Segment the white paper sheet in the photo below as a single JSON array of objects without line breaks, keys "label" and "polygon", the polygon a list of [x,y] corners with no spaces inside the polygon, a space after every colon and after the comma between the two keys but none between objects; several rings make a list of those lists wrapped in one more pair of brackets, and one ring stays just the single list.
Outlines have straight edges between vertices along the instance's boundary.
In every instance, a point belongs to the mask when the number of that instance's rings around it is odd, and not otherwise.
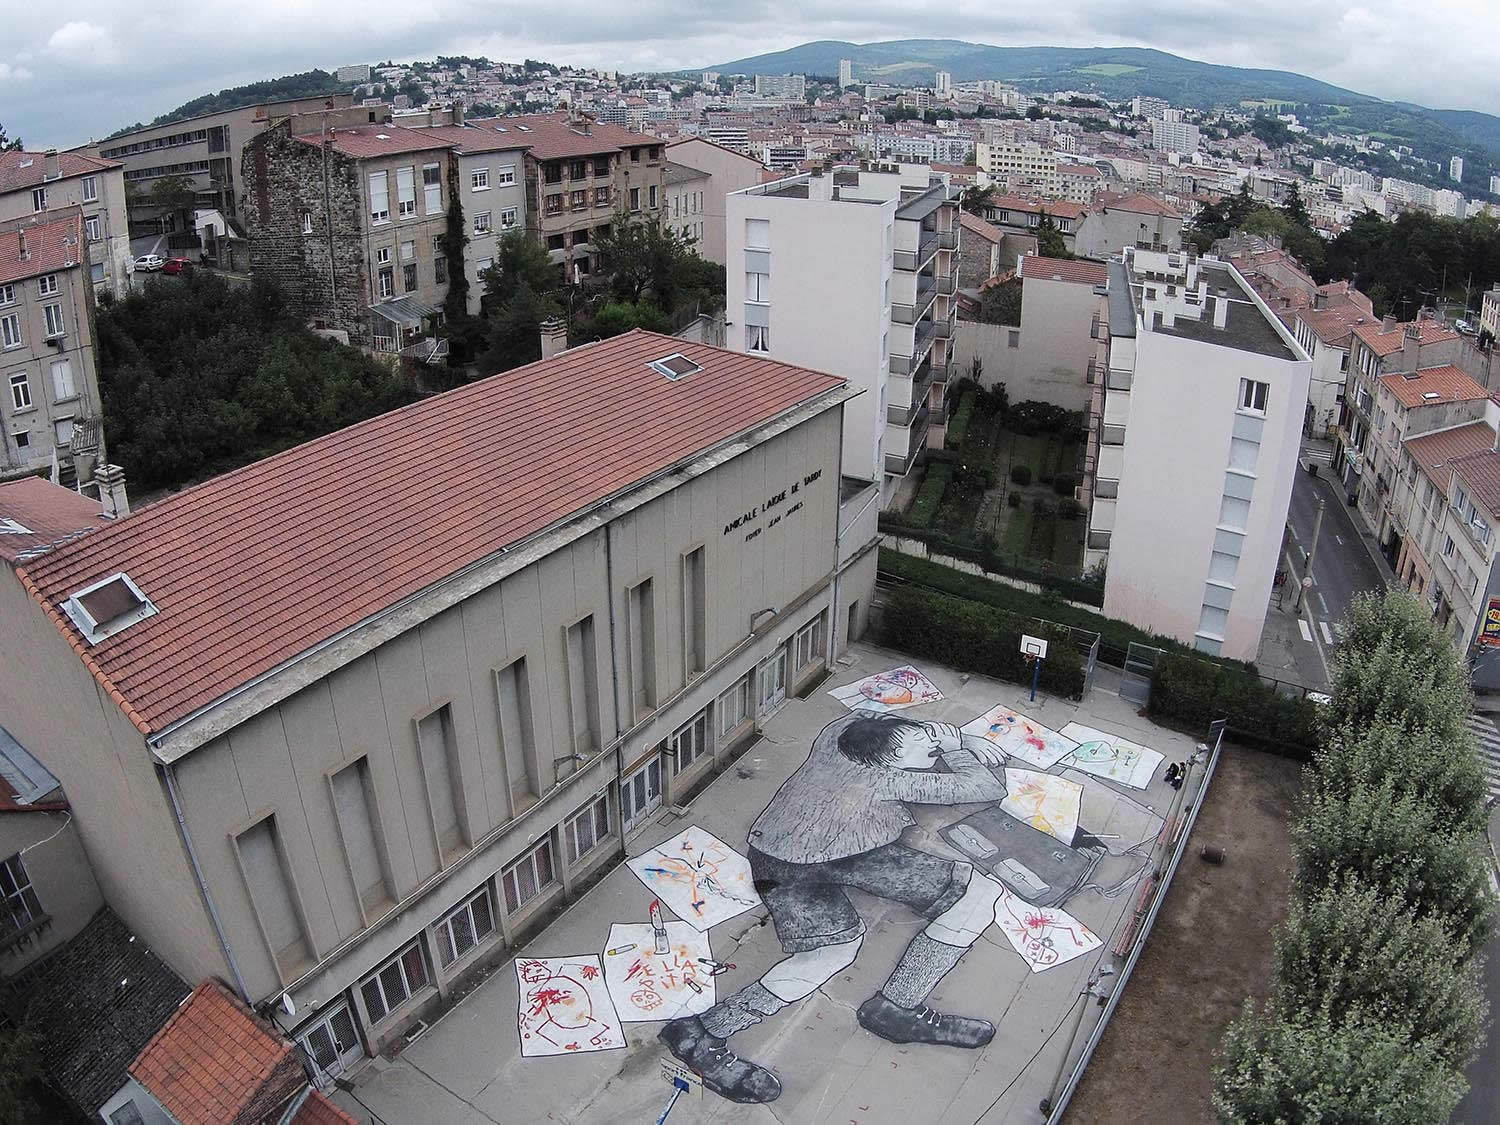
[{"label": "white paper sheet", "polygon": [[628,867],[665,906],[695,929],[702,931],[760,905],[761,901],[753,886],[748,859],[696,825],[687,827],[649,851],[628,861]]},{"label": "white paper sheet", "polygon": [[852,684],[833,689],[829,693],[850,709],[886,712],[942,700],[944,696],[936,686],[913,666],[908,665],[874,674]]},{"label": "white paper sheet", "polygon": [[623,1030],[609,993],[598,956],[593,954],[559,958],[518,958],[514,961],[519,987],[518,1026],[523,1057],[545,1056],[619,1049],[626,1046]]},{"label": "white paper sheet", "polygon": [[1018,758],[1045,771],[1076,749],[1077,744],[1021,713],[1003,705],[997,705],[981,716],[964,725],[961,729],[962,733],[983,737],[1009,756]]},{"label": "white paper sheet", "polygon": [[996,922],[1011,944],[1027,963],[1032,972],[1040,972],[1065,963],[1102,945],[1101,939],[1086,926],[1062,910],[1032,906],[1007,890],[996,903]]},{"label": "white paper sheet", "polygon": [[1071,846],[1078,829],[1084,786],[1054,775],[1025,769],[1006,767],[1005,772],[1007,796],[1000,804],[1001,809],[1034,828],[1049,834]]},{"label": "white paper sheet", "polygon": [[1075,723],[1068,723],[1060,733],[1078,743],[1078,748],[1063,763],[1089,774],[1139,789],[1147,789],[1157,768],[1164,759],[1160,753],[1115,735]]},{"label": "white paper sheet", "polygon": [[669,921],[664,923],[668,938],[668,953],[656,954],[651,923],[614,923],[603,956],[605,976],[610,995],[623,1022],[659,1021],[705,1012],[715,1001],[715,987],[710,965],[698,959],[711,960],[709,937],[685,922]]}]

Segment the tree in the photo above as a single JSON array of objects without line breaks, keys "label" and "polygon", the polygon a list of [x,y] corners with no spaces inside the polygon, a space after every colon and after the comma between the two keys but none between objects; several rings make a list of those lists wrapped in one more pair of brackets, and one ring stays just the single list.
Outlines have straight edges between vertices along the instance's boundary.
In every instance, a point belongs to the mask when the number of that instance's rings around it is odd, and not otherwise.
[{"label": "tree", "polygon": [[486,349],[477,363],[483,376],[508,370],[541,359],[540,329],[543,321],[561,315],[562,310],[554,299],[535,290],[523,280],[504,304],[496,308],[487,319],[488,333]]},{"label": "tree", "polygon": [[2,123],[0,123],[0,152],[13,151],[19,151],[23,149],[22,139],[18,137],[13,140],[10,140]]},{"label": "tree", "polygon": [[444,232],[438,240],[448,271],[448,286],[444,301],[445,318],[449,343],[449,366],[459,366],[470,358],[474,344],[468,305],[469,284],[467,274],[465,248],[468,242],[457,169],[458,161],[449,161],[446,177],[448,194],[448,205]]},{"label": "tree", "polygon": [[511,230],[502,235],[497,241],[493,264],[481,274],[485,308],[498,308],[510,304],[523,288],[534,294],[549,294],[560,286],[559,269],[551,262],[548,252],[534,239],[521,230]]},{"label": "tree", "polygon": [[979,320],[985,323],[1010,326],[1019,326],[1021,322],[1022,300],[1022,282],[1020,278],[1013,278],[1007,281],[990,286],[981,290]]},{"label": "tree", "polygon": [[1289,223],[1306,228],[1311,228],[1311,220],[1302,199],[1299,187],[1295,181],[1291,185],[1287,200],[1283,205],[1282,212]]},{"label": "tree", "polygon": [[1040,256],[1061,259],[1072,259],[1075,255],[1067,249],[1065,238],[1044,209],[1035,232],[1038,246],[1037,252]]},{"label": "tree", "polygon": [[644,221],[632,222],[622,212],[611,225],[608,233],[594,239],[600,255],[601,269],[609,276],[612,289],[618,296],[635,304],[648,292],[662,309],[672,309],[688,258],[696,258],[691,241],[653,215]]},{"label": "tree", "polygon": [[962,210],[977,216],[983,217],[996,193],[996,189],[992,184],[982,188],[975,186],[970,186],[964,189],[960,198],[960,206]]},{"label": "tree", "polygon": [[1040,104],[1034,103],[1027,109],[1025,116],[1027,120],[1039,120],[1043,118],[1045,114]]},{"label": "tree", "polygon": [[196,202],[196,195],[193,189],[191,175],[175,174],[158,178],[146,189],[137,188],[132,191],[130,202],[132,206],[153,209],[159,213],[168,215],[194,209]]}]

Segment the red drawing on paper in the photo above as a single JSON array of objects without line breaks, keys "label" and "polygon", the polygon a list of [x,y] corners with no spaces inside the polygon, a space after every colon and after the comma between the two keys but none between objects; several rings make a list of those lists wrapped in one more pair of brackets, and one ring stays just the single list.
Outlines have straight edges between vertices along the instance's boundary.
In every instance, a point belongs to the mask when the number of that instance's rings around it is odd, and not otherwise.
[{"label": "red drawing on paper", "polygon": [[516,968],[520,991],[518,1017],[523,1056],[537,1056],[625,1047],[625,1039],[596,956],[518,960]]},{"label": "red drawing on paper", "polygon": [[1031,906],[1007,891],[996,903],[996,922],[1011,944],[1027,962],[1032,972],[1038,972],[1064,963],[1102,945],[1101,940],[1086,926],[1063,911],[1055,909],[1041,909]]}]

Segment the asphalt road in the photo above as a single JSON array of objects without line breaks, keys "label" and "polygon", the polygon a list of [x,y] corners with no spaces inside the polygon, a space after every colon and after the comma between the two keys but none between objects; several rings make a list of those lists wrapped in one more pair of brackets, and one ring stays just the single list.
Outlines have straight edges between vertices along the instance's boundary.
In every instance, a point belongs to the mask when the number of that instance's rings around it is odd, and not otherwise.
[{"label": "asphalt road", "polygon": [[1315,478],[1299,467],[1295,479],[1289,514],[1292,531],[1292,592],[1306,573],[1305,556],[1312,543],[1319,499],[1324,501],[1324,513],[1311,570],[1313,583],[1304,602],[1302,631],[1305,653],[1298,651],[1298,665],[1309,683],[1325,682],[1323,659],[1331,663],[1340,628],[1356,593],[1383,589],[1387,577],[1371,557],[1366,541],[1373,547],[1374,537],[1362,530],[1364,521],[1346,504],[1342,491],[1326,478],[1326,467],[1320,465],[1320,475]]},{"label": "asphalt road", "polygon": [[[1500,1052],[1496,1045],[1497,1029],[1492,1026],[1489,1032],[1489,1041],[1466,1073],[1470,1089],[1455,1111],[1451,1119],[1454,1125],[1495,1125],[1500,1121]],[[1483,983],[1492,1012],[1500,1012],[1500,936],[1493,937],[1487,946]]]}]

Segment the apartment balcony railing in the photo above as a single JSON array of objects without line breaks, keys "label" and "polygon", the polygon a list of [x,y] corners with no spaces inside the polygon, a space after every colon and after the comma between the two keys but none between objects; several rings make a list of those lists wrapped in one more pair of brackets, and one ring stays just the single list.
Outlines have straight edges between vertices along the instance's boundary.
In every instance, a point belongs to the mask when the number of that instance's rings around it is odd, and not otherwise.
[{"label": "apartment balcony railing", "polygon": [[938,234],[938,243],[940,249],[953,250],[958,248],[959,240],[959,234],[957,229],[946,231],[940,231]]},{"label": "apartment balcony railing", "polygon": [[1105,423],[1101,425],[1101,442],[1105,445],[1123,445],[1127,428],[1123,425]]},{"label": "apartment balcony railing", "polygon": [[923,452],[923,445],[915,442],[911,449],[905,454],[886,453],[885,458],[885,470],[888,475],[899,476],[904,476],[911,471]]},{"label": "apartment balcony railing", "polygon": [[1110,546],[1112,532],[1108,530],[1101,530],[1089,529],[1087,539],[1087,548],[1095,550],[1107,550]]},{"label": "apartment balcony railing", "polygon": [[1094,494],[1098,499],[1116,499],[1118,495],[1119,479],[1112,479],[1095,477]]},{"label": "apartment balcony railing", "polygon": [[893,251],[893,264],[895,268],[908,271],[917,271],[927,264],[935,254],[938,247],[938,233],[924,231],[915,250],[897,249]]},{"label": "apartment balcony railing", "polygon": [[939,274],[936,279],[937,293],[946,296],[952,296],[957,291],[957,277],[956,271],[945,274]]},{"label": "apartment balcony railing", "polygon": [[935,336],[939,339],[950,339],[953,332],[953,318],[934,321]]},{"label": "apartment balcony railing", "polygon": [[933,374],[932,383],[940,385],[944,385],[954,378],[956,373],[956,363],[951,359],[941,364],[933,363],[932,368]]},{"label": "apartment balcony railing", "polygon": [[1091,360],[1086,367],[1086,384],[1093,385],[1106,381],[1106,375],[1107,369],[1106,365],[1096,360]]},{"label": "apartment balcony railing", "polygon": [[919,274],[917,280],[915,303],[909,304],[892,303],[892,322],[904,324],[916,323],[934,303],[938,294],[936,280],[930,275]]},{"label": "apartment balcony railing", "polygon": [[1133,384],[1133,371],[1116,368],[1107,368],[1107,390],[1129,391]]}]

